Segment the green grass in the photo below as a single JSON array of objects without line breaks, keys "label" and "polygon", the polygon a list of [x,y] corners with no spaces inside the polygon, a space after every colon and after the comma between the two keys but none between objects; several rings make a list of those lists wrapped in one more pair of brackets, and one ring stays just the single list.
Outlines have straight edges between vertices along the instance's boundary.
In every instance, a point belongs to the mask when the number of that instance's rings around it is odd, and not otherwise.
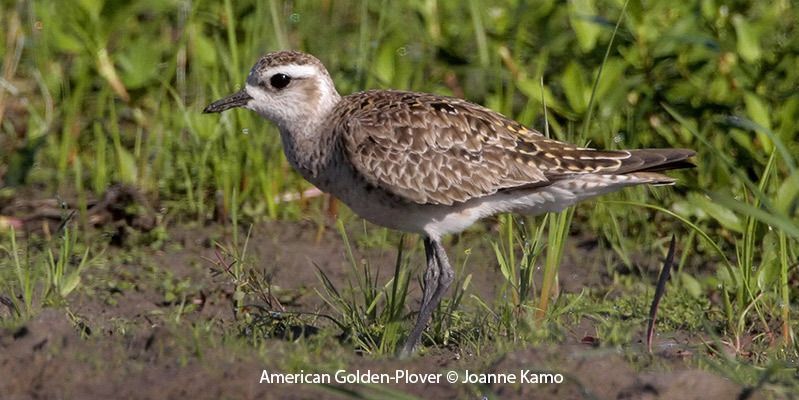
[{"label": "green grass", "polygon": [[[326,199],[278,202],[281,194],[301,192],[309,187],[285,162],[276,129],[245,110],[210,117],[199,113],[207,103],[240,87],[255,58],[271,49],[296,48],[313,53],[325,62],[342,94],[370,88],[397,88],[461,96],[489,107],[556,138],[602,148],[685,147],[697,150],[697,169],[673,174],[681,179],[674,189],[631,189],[558,214],[533,218],[500,216],[497,234],[488,238],[505,284],[493,300],[469,293],[469,259],[458,276],[462,279],[436,314],[423,343],[471,351],[558,340],[570,324],[587,315],[610,346],[627,341],[635,325],[616,318],[632,311],[613,309],[612,291],[622,292],[622,306],[640,311],[655,281],[636,256],[662,257],[672,232],[678,237],[678,262],[661,311],[662,329],[670,329],[688,312],[700,321],[684,328],[730,348],[738,358],[712,357],[706,365],[749,383],[776,364],[796,367],[799,258],[799,73],[799,11],[792,1],[719,3],[712,1],[662,2],[585,0],[565,3],[471,0],[465,3],[428,1],[290,2],[197,2],[83,0],[70,7],[46,0],[1,3],[0,54],[3,64],[0,96],[0,200],[30,189],[77,198],[74,220],[47,239],[22,238],[0,220],[0,295],[9,294],[24,321],[45,307],[67,307],[74,292],[97,290],[83,278],[111,261],[101,256],[105,245],[88,228],[88,199],[100,197],[113,183],[132,184],[148,194],[162,209],[161,235],[168,236],[170,225],[222,216],[234,221],[233,235],[219,240],[219,269],[233,287],[233,308],[242,315],[235,328],[252,338],[271,334],[290,325],[322,325],[331,331],[325,339],[303,339],[317,352],[344,329],[348,345],[376,355],[391,354],[410,327],[412,303],[406,297],[419,267],[406,256],[417,240],[363,225],[345,209],[339,217],[343,238],[359,247],[401,249],[392,270],[396,277],[374,275],[375,266],[351,258],[350,287],[339,288],[320,271],[320,295],[334,312],[326,317],[285,314],[274,321],[247,304],[271,304],[273,282],[252,268],[241,227],[258,221],[311,219],[327,230]],[[580,294],[559,292],[558,271],[566,243],[575,232],[593,234],[608,252],[613,289],[590,288]],[[166,302],[180,304],[186,285],[157,277]],[[633,282],[617,275],[615,264],[637,271]],[[219,333],[196,328],[199,337]]]}]

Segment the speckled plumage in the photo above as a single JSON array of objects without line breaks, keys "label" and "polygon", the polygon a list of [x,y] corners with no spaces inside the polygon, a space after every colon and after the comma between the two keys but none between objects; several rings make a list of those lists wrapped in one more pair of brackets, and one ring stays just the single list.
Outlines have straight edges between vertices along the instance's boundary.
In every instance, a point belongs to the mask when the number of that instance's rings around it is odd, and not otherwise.
[{"label": "speckled plumage", "polygon": [[606,151],[588,149],[550,139],[496,112],[461,99],[422,93],[385,90],[374,90],[340,96],[323,64],[313,56],[295,51],[269,53],[257,62],[248,76],[245,89],[209,105],[204,112],[220,112],[233,107],[245,107],[274,122],[279,128],[285,153],[291,165],[313,184],[337,197],[365,219],[390,228],[423,234],[428,265],[422,302],[417,321],[403,348],[404,355],[410,353],[418,341],[432,311],[442,298],[454,277],[440,240],[443,235],[461,231],[482,218],[502,212],[533,214],[560,210],[579,201],[633,185],[646,184],[672,184],[675,180],[658,172],[692,165],[686,160],[695,153],[686,149],[653,149]]},{"label": "speckled plumage", "polygon": [[[411,202],[419,204],[451,205],[509,190],[547,186],[555,181],[587,174],[620,174],[646,170],[680,161],[694,153],[690,151],[667,149],[624,151],[600,151],[579,147],[547,138],[541,134],[486,108],[459,99],[422,93],[374,90],[343,97],[331,114],[330,128],[342,143],[347,159],[367,182]],[[661,176],[656,181],[669,181],[667,177]]]}]

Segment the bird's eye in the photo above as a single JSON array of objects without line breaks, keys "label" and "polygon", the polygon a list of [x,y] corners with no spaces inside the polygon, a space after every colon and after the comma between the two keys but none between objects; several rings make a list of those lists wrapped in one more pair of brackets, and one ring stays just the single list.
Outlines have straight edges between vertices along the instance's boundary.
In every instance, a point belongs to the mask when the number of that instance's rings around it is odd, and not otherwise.
[{"label": "bird's eye", "polygon": [[273,75],[270,79],[270,83],[274,88],[278,89],[282,89],[286,87],[290,83],[291,79],[288,75],[280,73]]}]

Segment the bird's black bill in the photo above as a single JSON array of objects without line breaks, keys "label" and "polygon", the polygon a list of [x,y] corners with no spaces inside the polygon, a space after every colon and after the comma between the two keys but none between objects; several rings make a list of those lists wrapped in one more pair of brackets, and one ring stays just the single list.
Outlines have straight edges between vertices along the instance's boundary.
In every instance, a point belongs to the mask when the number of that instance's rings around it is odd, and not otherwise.
[{"label": "bird's black bill", "polygon": [[241,90],[231,95],[216,101],[207,106],[203,111],[203,113],[218,113],[232,108],[244,106],[253,98],[243,90]]}]

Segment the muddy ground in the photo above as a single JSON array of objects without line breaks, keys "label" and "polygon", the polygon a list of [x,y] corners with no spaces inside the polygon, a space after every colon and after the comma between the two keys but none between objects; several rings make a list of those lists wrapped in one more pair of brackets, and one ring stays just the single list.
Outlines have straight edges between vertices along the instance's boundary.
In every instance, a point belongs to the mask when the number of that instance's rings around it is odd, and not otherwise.
[{"label": "muddy ground", "polygon": [[[273,371],[286,365],[303,341],[268,339],[256,349],[224,342],[221,332],[233,321],[231,283],[225,276],[211,273],[216,253],[215,243],[231,239],[231,225],[172,221],[161,244],[132,249],[130,243],[109,247],[103,258],[107,266],[86,271],[85,285],[70,297],[67,306],[46,307],[26,324],[0,330],[0,399],[91,399],[95,398],[228,399],[387,398],[386,390],[422,398],[514,398],[537,399],[703,399],[770,398],[757,389],[753,391],[715,373],[700,369],[684,349],[695,348],[696,340],[690,333],[674,332],[658,337],[661,344],[653,357],[647,354],[640,335],[626,347],[593,346],[584,339],[594,334],[590,322],[573,327],[560,343],[534,347],[521,345],[517,350],[499,353],[485,348],[481,354],[464,354],[454,349],[430,349],[408,360],[360,355],[344,346],[320,357],[349,371],[437,373],[457,372],[507,373],[528,370],[563,374],[561,384],[464,384],[436,383],[357,385],[271,384],[258,382],[264,370]],[[256,268],[270,272],[275,293],[287,310],[325,312],[324,304],[314,290],[321,287],[314,265],[324,270],[335,283],[343,284],[351,273],[341,236],[330,226],[320,234],[318,225],[309,221],[256,223],[253,227],[248,253]],[[579,292],[581,287],[606,283],[605,253],[589,235],[571,239],[560,275],[564,292]],[[502,282],[490,245],[481,236],[494,233],[489,225],[486,232],[462,236],[450,243],[452,257],[460,260],[468,245],[472,251],[467,265],[473,277],[469,292],[490,300]],[[388,247],[364,251],[353,239],[357,259],[366,259],[387,280],[392,271],[396,248]],[[412,308],[417,307],[419,291],[415,278],[412,282]],[[421,266],[423,257],[417,249],[411,263]],[[182,305],[187,312],[174,311]]]}]

